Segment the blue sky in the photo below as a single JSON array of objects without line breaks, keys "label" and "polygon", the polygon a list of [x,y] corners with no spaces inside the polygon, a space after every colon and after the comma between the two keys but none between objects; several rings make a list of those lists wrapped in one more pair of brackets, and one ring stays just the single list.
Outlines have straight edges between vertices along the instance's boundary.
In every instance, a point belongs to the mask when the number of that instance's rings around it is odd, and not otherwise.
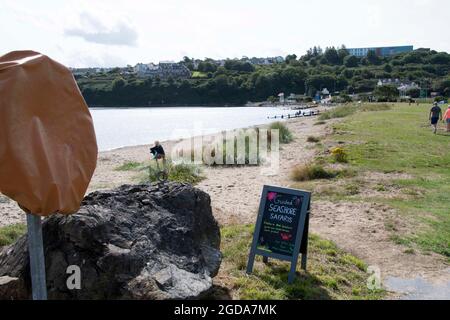
[{"label": "blue sky", "polygon": [[161,60],[179,60],[185,55],[198,58],[210,57],[214,58],[288,55],[292,53],[302,55],[310,46],[319,45],[323,47],[344,44],[348,47],[405,45],[412,44],[416,47],[424,47],[450,52],[450,1],[446,0],[320,0],[179,0],[149,1],[131,0],[127,1],[103,0],[67,0],[63,1],[49,0],[0,0],[0,55],[13,50],[30,49],[42,52],[67,65],[75,67],[96,66],[122,66],[139,62],[157,62]]}]

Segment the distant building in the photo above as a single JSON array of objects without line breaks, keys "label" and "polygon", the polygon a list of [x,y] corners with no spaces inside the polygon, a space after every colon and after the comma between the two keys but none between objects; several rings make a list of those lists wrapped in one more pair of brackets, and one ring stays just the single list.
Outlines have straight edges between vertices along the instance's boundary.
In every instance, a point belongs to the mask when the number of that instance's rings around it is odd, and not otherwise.
[{"label": "distant building", "polygon": [[402,97],[406,97],[408,96],[408,92],[413,89],[419,89],[420,91],[420,86],[416,83],[412,81],[407,80],[393,79],[380,79],[376,85],[381,86],[390,85],[395,87],[399,90],[401,98]]},{"label": "distant building", "polygon": [[351,48],[347,49],[350,55],[356,56],[359,57],[366,57],[369,51],[374,51],[378,56],[387,57],[385,56],[390,56],[402,53],[412,52],[414,50],[413,46],[395,46],[393,47],[383,47],[361,48]]},{"label": "distant building", "polygon": [[276,57],[272,57],[260,58],[254,57],[250,59],[247,58],[246,61],[247,61],[254,65],[270,65],[284,62],[284,58],[280,56]]},{"label": "distant building", "polygon": [[185,79],[191,77],[191,72],[184,64],[166,61],[158,63],[160,64],[158,65],[151,63],[148,64],[138,63],[134,68],[135,73],[140,77],[147,77],[151,78],[154,77],[158,77],[164,79],[171,78],[175,78],[179,79],[180,78]]}]

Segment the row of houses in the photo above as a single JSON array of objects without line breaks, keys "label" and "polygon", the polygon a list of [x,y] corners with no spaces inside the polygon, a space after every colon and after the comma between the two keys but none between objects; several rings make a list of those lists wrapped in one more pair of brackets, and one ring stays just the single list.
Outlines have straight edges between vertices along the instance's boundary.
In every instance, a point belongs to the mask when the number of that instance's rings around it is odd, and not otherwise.
[{"label": "row of houses", "polygon": [[173,78],[182,79],[186,79],[191,77],[191,72],[184,64],[167,61],[165,61],[158,64],[149,63],[147,64],[139,63],[133,68],[138,77],[150,77],[148,78],[158,77],[162,79]]}]

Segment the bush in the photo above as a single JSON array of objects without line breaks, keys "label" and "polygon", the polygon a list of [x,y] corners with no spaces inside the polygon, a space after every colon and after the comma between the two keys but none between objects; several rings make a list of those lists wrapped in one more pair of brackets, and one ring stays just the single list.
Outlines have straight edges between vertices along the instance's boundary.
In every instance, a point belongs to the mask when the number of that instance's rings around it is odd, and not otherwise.
[{"label": "bush", "polygon": [[331,153],[333,156],[335,161],[341,163],[347,163],[348,161],[347,156],[348,158],[347,152],[342,148],[338,147],[331,149]]},{"label": "bush", "polygon": [[320,165],[314,164],[312,165],[301,165],[294,167],[294,168],[291,174],[291,178],[295,181],[304,181],[324,179],[331,179],[337,176],[336,172],[329,171]]},{"label": "bush", "polygon": [[[201,169],[198,165],[186,163],[181,163],[177,164],[171,163],[167,164],[169,172],[168,181],[174,181],[195,184],[201,181],[205,178],[202,173]],[[146,167],[148,173],[142,182],[158,182],[157,172],[162,169],[162,165],[160,163],[160,169],[158,169],[155,164],[151,164]]]},{"label": "bush", "polygon": [[318,137],[310,136],[307,138],[307,142],[312,143],[316,143],[320,142],[320,139]]},{"label": "bush", "polygon": [[269,130],[279,130],[279,136],[281,145],[282,144],[287,144],[293,141],[293,136],[291,132],[283,123],[279,122],[276,122],[271,124]]}]

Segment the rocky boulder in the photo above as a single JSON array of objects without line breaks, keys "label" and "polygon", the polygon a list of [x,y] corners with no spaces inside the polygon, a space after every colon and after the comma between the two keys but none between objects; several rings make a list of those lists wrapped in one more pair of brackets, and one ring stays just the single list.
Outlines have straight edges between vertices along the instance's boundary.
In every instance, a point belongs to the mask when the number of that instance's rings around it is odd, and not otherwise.
[{"label": "rocky boulder", "polygon": [[[205,297],[212,287],[212,279],[217,273],[221,263],[220,242],[220,230],[212,214],[209,195],[187,184],[171,183],[155,185],[124,186],[111,191],[94,192],[86,196],[78,213],[70,216],[55,215],[45,220],[43,230],[48,292],[49,299],[193,299]],[[24,235],[14,245],[4,248],[0,254],[0,299],[18,299],[31,296],[27,239]],[[66,282],[69,276],[67,268],[74,265],[79,267],[81,272],[81,289],[69,290]]]}]

